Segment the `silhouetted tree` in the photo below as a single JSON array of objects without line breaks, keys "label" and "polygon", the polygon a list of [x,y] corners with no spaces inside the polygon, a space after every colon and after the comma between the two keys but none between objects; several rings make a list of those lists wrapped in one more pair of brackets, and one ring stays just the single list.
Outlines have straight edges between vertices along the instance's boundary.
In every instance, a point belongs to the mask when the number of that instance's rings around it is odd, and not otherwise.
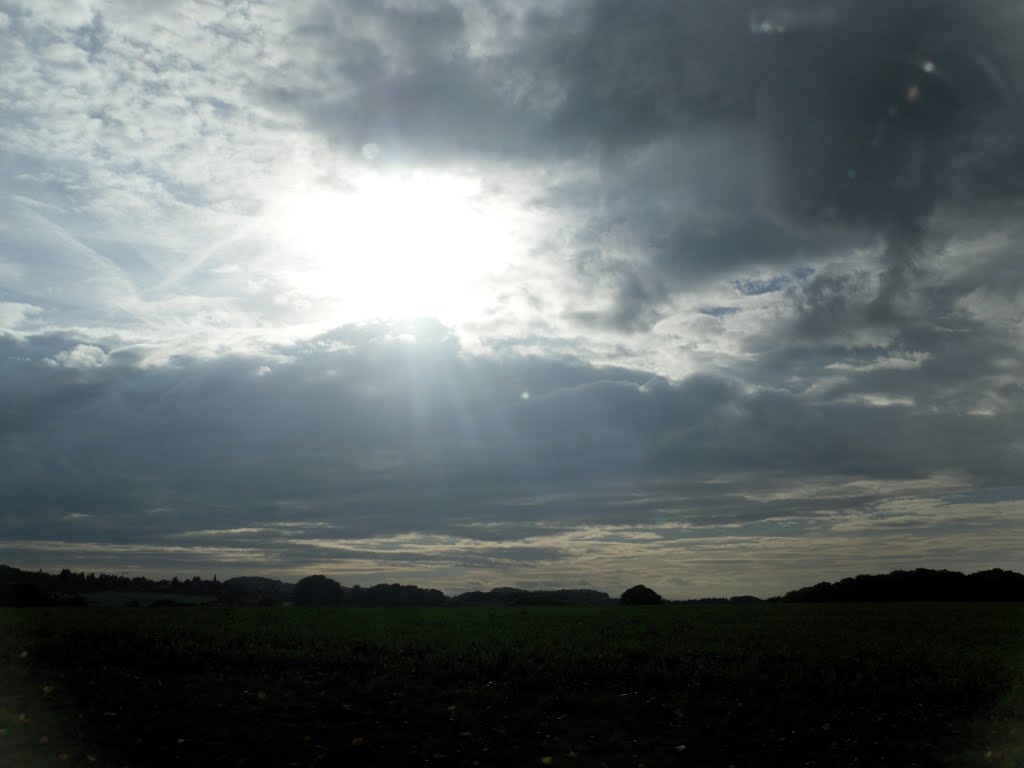
[{"label": "silhouetted tree", "polygon": [[653,590],[643,585],[637,585],[628,589],[621,595],[620,600],[621,604],[626,605],[660,605],[662,602],[662,597]]},{"label": "silhouetted tree", "polygon": [[982,597],[975,599],[981,599],[997,601],[1019,601],[1024,600],[1024,575],[1014,572],[996,568],[971,574],[967,578],[971,593]]},{"label": "silhouetted tree", "polygon": [[46,590],[37,584],[30,582],[20,581],[9,584],[0,585],[0,605],[20,607],[45,606],[53,602]]},{"label": "silhouetted tree", "polygon": [[291,597],[292,586],[283,582],[265,577],[234,577],[222,582],[220,596],[221,602],[239,605],[277,605]]},{"label": "silhouetted tree", "polygon": [[835,583],[823,582],[787,593],[782,599],[788,602],[883,602],[906,601],[961,601],[1024,600],[1024,575],[997,569],[980,572],[966,576],[959,572],[919,568],[912,571],[899,570],[883,575],[860,575],[843,579]]},{"label": "silhouetted tree", "polygon": [[374,606],[414,606],[443,605],[445,601],[443,593],[435,589],[424,589],[411,585],[389,584],[379,584],[364,590],[359,590],[362,604]]},{"label": "silhouetted tree", "polygon": [[339,583],[322,575],[314,575],[303,578],[296,584],[292,593],[292,601],[295,605],[304,606],[326,606],[339,604],[342,599],[342,589]]},{"label": "silhouetted tree", "polygon": [[586,589],[532,590],[526,590],[510,587],[496,587],[487,592],[475,591],[462,593],[447,600],[446,604],[454,606],[497,605],[603,605],[615,602],[607,593]]}]

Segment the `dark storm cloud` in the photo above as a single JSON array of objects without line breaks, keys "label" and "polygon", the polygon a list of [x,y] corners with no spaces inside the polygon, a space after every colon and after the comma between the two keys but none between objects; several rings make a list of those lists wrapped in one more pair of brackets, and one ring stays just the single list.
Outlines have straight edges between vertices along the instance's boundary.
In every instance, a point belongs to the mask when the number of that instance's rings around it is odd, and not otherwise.
[{"label": "dark storm cloud", "polygon": [[[473,536],[473,527],[487,522],[511,530],[523,525],[599,523],[629,525],[665,520],[692,523],[764,520],[783,514],[812,516],[838,499],[757,498],[758,493],[810,476],[907,480],[949,471],[967,472],[979,489],[1012,483],[1019,467],[1020,408],[1006,410],[999,419],[958,411],[879,406],[855,398],[881,387],[900,392],[900,378],[852,361],[832,399],[815,400],[778,388],[752,389],[735,380],[703,375],[673,384],[640,372],[521,357],[477,358],[465,355],[443,328],[423,324],[415,327],[355,326],[279,350],[273,358],[178,359],[162,367],[136,367],[80,350],[69,337],[64,345],[79,355],[55,353],[57,337],[3,341],[2,361],[7,408],[0,446],[0,484],[5,490],[0,537],[11,540],[49,539],[147,544],[201,529],[242,529],[298,521],[309,528],[293,536],[295,546],[324,535],[315,525],[329,524],[331,535],[359,539],[417,531]],[[928,363],[901,373],[915,390],[964,391],[992,374],[989,368],[952,372]],[[844,503],[867,503],[880,497],[864,489]]]},{"label": "dark storm cloud", "polygon": [[847,229],[881,236],[885,242],[885,259],[876,297],[868,307],[868,319],[887,320],[894,311],[893,302],[906,293],[929,219],[942,202],[979,209],[1021,198],[1024,157],[1021,128],[1022,84],[1015,37],[1006,28],[1013,7],[1007,3],[981,3],[916,2],[895,4],[847,5],[824,33],[810,33],[807,40],[794,46],[780,43],[781,65],[759,92],[758,123],[767,163],[767,201],[789,225],[807,229]]},{"label": "dark storm cloud", "polygon": [[294,31],[297,40],[315,49],[317,61],[311,84],[297,89],[290,71],[282,83],[268,85],[265,96],[277,107],[297,106],[314,124],[347,149],[358,151],[363,144],[372,142],[384,147],[389,159],[413,163],[456,160],[465,153],[505,151],[511,138],[507,126],[519,126],[521,131],[530,116],[501,94],[501,83],[490,81],[466,59],[466,27],[461,13],[450,3],[400,8],[381,3],[324,3],[320,4]]},{"label": "dark storm cloud", "polygon": [[580,241],[580,252],[599,251],[608,226],[626,227],[653,256],[653,262],[619,270],[618,308],[592,320],[632,329],[654,322],[664,293],[749,266],[793,263],[822,256],[831,248],[885,242],[872,300],[850,322],[897,324],[918,263],[928,261],[921,244],[938,206],[977,216],[1003,215],[1024,194],[1024,59],[1017,46],[1024,21],[1015,3],[1005,0],[964,3],[945,0],[802,2],[622,3],[605,0],[522,14],[494,6],[492,22],[504,31],[502,45],[477,50],[481,31],[454,5],[376,8],[344,3],[325,3],[296,34],[315,46],[322,60],[316,86],[286,96],[314,126],[352,149],[373,140],[404,161],[479,163],[512,161],[527,166],[586,160],[604,169],[597,189],[550,183],[537,199],[591,221]]}]

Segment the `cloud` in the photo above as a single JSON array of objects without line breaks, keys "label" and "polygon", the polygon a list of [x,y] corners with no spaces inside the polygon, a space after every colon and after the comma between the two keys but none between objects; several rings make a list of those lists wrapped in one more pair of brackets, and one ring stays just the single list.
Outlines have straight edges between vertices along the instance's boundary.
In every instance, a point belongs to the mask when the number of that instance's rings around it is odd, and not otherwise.
[{"label": "cloud", "polygon": [[[616,307],[575,317],[629,330],[656,323],[667,292],[749,266],[805,264],[834,248],[885,241],[872,272],[872,297],[848,319],[859,324],[899,322],[915,271],[926,263],[923,240],[934,215],[1005,216],[1021,198],[1020,169],[1024,156],[1020,116],[1024,71],[1012,40],[1020,21],[1009,2],[991,2],[981,14],[953,3],[903,4],[836,2],[821,12],[759,3],[680,7],[670,2],[627,9],[601,2],[516,15],[497,5],[487,17],[456,3],[431,9],[377,8],[367,22],[364,8],[323,4],[295,31],[310,42],[324,79],[309,89],[267,93],[275,104],[286,103],[340,146],[354,148],[371,139],[406,162],[543,166],[600,169],[595,180],[580,188],[574,172],[553,178],[539,199],[577,217],[578,253],[592,265],[589,280],[619,282],[610,299]],[[624,233],[632,256],[619,268],[608,235],[611,226]],[[481,44],[496,17],[507,23],[507,43],[501,46]]]},{"label": "cloud", "polygon": [[[496,572],[550,582],[571,561],[580,582],[615,569],[640,579],[662,555],[681,567],[679,589],[711,583],[684,563],[697,553],[723,584],[736,583],[737,551],[815,562],[831,531],[844,564],[894,530],[930,530],[928,546],[898,536],[876,563],[906,552],[960,562],[978,558],[1006,517],[942,517],[950,494],[1001,493],[1016,486],[1021,450],[1024,275],[1019,268],[1024,64],[1016,44],[1024,19],[1009,0],[987,0],[977,8],[951,2],[623,3],[402,2],[172,3],[160,10],[121,1],[5,4],[0,23],[5,65],[0,75],[0,210],[0,480],[10,501],[0,512],[0,537],[40,554],[49,540],[69,557],[95,545],[113,560],[138,545],[138,563],[244,561],[246,550],[289,573],[329,562],[339,551],[364,577],[419,573],[491,584]],[[431,207],[448,187],[464,190],[449,220]],[[978,549],[962,557],[942,549],[968,528]],[[672,549],[680,531],[707,540]],[[460,317],[408,319],[423,308]],[[628,542],[636,565],[614,553]],[[463,272],[442,261],[458,250]],[[487,261],[480,280],[464,275]],[[409,223],[428,221],[433,238]]]},{"label": "cloud", "polygon": [[45,358],[45,361],[53,365],[68,368],[97,368],[103,366],[109,356],[101,349],[93,345],[85,344],[78,344],[72,349],[62,351],[50,358]]},{"label": "cloud", "polygon": [[40,313],[42,309],[36,305],[20,302],[13,302],[5,301],[0,303],[0,330],[11,330],[20,326],[32,317]]},{"label": "cloud", "polygon": [[[877,363],[839,367],[837,374],[870,379],[858,389],[855,378],[823,401],[706,374],[674,383],[642,372],[515,356],[479,357],[464,353],[443,327],[361,325],[281,348],[270,375],[254,375],[261,361],[243,357],[179,360],[158,367],[98,367],[104,351],[66,340],[8,341],[4,375],[22,407],[4,430],[2,482],[9,492],[0,532],[7,541],[104,542],[164,557],[184,546],[267,553],[276,567],[302,570],[332,551],[340,564],[370,573],[435,574],[479,574],[539,557],[554,571],[570,555],[556,544],[560,536],[591,527],[628,526],[634,530],[620,541],[643,542],[660,526],[752,536],[796,526],[819,526],[842,510],[876,510],[886,530],[906,512],[888,512],[878,503],[902,491],[932,505],[952,490],[1006,486],[1016,481],[1022,411],[1003,408],[1001,418],[885,404],[870,398],[876,375],[929,378],[931,358],[914,358],[915,365]],[[571,572],[606,571],[619,561],[604,547],[570,567]],[[809,477],[831,478],[818,489],[808,488]],[[413,542],[394,550],[394,536]]]},{"label": "cloud", "polygon": [[[532,335],[530,311],[542,310],[548,345],[577,333],[592,340],[588,352],[610,357],[619,343],[637,356],[654,328],[730,283],[748,297],[787,287],[803,332],[821,335],[912,325],[926,308],[914,297],[934,262],[925,233],[943,238],[983,219],[1002,229],[1019,195],[1021,67],[1011,33],[1021,23],[1008,2],[993,0],[982,15],[952,4],[832,3],[822,12],[801,5],[719,3],[708,7],[656,2],[626,11],[607,1],[582,5],[305,3],[289,8],[175,5],[171,27],[134,3],[12,9],[7,35],[15,58],[3,84],[13,103],[35,104],[33,118],[11,113],[10,163],[24,167],[12,192],[35,205],[46,226],[74,238],[91,257],[51,272],[79,277],[85,265],[104,274],[55,286],[42,302],[43,277],[27,258],[14,264],[23,300],[49,304],[50,322],[95,316],[115,293],[120,314],[104,318],[151,340],[176,324],[182,339],[285,322],[298,326],[330,316],[330,301],[295,286],[259,214],[281,209],[273,194],[316,182],[338,189],[369,169],[384,173],[414,168],[468,175],[534,215],[542,229],[523,249],[477,331],[489,343]],[[11,248],[25,248],[25,233],[40,228],[23,218],[11,223]],[[49,259],[62,246],[50,240],[34,247]],[[217,300],[207,316],[193,312],[193,301]],[[380,152],[368,163],[363,146],[373,143]],[[101,288],[91,301],[78,287]]]}]

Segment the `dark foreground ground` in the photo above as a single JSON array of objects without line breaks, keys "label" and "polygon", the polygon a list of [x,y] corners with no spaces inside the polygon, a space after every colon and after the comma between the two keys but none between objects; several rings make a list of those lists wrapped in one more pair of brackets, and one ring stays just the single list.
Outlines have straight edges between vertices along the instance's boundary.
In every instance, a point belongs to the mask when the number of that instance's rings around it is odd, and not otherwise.
[{"label": "dark foreground ground", "polygon": [[1024,765],[1024,607],[1005,605],[773,605],[627,608],[381,609],[72,608],[0,610],[0,767],[41,766],[486,766],[893,766]]}]

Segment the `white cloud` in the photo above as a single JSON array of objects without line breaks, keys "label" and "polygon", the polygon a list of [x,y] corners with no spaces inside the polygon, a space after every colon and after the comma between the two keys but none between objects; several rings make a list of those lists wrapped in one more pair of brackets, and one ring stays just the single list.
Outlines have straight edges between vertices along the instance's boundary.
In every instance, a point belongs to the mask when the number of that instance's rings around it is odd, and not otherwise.
[{"label": "white cloud", "polygon": [[42,308],[32,304],[17,302],[0,302],[0,331],[9,330],[16,330],[30,319],[39,315],[43,312]]},{"label": "white cloud", "polygon": [[46,358],[46,361],[55,366],[67,368],[85,369],[100,368],[106,363],[108,356],[101,348],[92,345],[80,344],[69,350],[62,351],[50,358]]},{"label": "white cloud", "polygon": [[831,363],[826,366],[826,370],[831,370],[855,372],[868,372],[882,370],[913,370],[919,368],[930,357],[930,353],[924,352],[910,352],[898,356],[892,355],[876,358],[873,362],[860,364],[840,362]]}]

